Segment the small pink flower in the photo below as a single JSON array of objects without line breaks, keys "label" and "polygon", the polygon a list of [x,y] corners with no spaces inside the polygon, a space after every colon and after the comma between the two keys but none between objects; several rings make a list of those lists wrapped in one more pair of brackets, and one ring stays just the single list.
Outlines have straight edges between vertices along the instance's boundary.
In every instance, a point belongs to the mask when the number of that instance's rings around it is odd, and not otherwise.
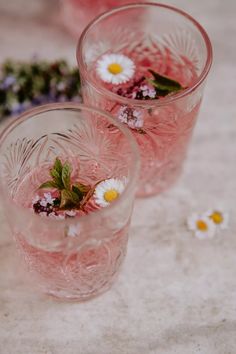
[{"label": "small pink flower", "polygon": [[118,118],[122,123],[126,124],[132,129],[139,129],[143,127],[143,116],[141,112],[137,110],[135,110],[126,106],[122,106],[119,111],[118,114]]}]

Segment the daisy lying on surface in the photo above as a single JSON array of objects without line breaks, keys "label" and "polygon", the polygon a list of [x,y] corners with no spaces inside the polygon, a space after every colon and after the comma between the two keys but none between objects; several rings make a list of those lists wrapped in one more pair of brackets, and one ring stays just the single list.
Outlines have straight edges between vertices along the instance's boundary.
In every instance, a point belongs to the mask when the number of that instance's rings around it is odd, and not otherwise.
[{"label": "daisy lying on surface", "polygon": [[204,214],[200,215],[195,213],[190,216],[187,221],[189,229],[192,230],[197,238],[202,239],[212,238],[214,237],[217,230],[218,229],[219,229],[223,230],[228,228],[228,221],[229,217],[227,213],[226,213],[220,208],[216,208],[218,209],[213,209],[209,210]]}]

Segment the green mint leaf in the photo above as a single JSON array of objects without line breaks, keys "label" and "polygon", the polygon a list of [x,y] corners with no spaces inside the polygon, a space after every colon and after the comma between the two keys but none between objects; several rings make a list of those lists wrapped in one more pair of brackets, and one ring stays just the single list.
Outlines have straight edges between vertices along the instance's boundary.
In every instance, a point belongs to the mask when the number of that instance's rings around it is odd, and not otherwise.
[{"label": "green mint leaf", "polygon": [[59,189],[63,189],[63,185],[62,181],[61,174],[57,173],[59,172],[53,168],[50,170],[50,174],[56,184],[57,184],[57,188]]},{"label": "green mint leaf", "polygon": [[84,193],[75,185],[72,186],[72,191],[77,195],[80,201],[83,199],[84,195]]},{"label": "green mint leaf", "polygon": [[53,181],[47,181],[40,185],[39,189],[44,189],[53,188],[57,188],[57,184]]},{"label": "green mint leaf", "polygon": [[75,207],[75,206],[79,204],[80,201],[76,193],[73,192],[65,189],[64,188],[61,192],[61,197],[60,208],[64,209],[69,208]]},{"label": "green mint leaf", "polygon": [[165,76],[163,76],[150,69],[149,68],[149,72],[153,75],[154,80],[150,80],[151,83],[155,88],[158,96],[165,96],[170,93],[179,91],[179,90],[183,89],[183,88],[180,83],[176,81]]},{"label": "green mint leaf", "polygon": [[78,189],[81,193],[85,194],[89,192],[88,191],[92,188],[91,187],[90,185],[85,185],[81,183],[77,182],[79,183],[77,183],[73,186],[77,188],[75,189]]},{"label": "green mint leaf", "polygon": [[56,158],[53,168],[54,170],[58,172],[59,175],[63,174],[62,173],[63,166],[60,159],[58,158]]},{"label": "green mint leaf", "polygon": [[70,190],[71,185],[70,181],[71,175],[71,168],[70,164],[66,163],[65,163],[62,169],[62,180],[64,187],[66,190]]}]

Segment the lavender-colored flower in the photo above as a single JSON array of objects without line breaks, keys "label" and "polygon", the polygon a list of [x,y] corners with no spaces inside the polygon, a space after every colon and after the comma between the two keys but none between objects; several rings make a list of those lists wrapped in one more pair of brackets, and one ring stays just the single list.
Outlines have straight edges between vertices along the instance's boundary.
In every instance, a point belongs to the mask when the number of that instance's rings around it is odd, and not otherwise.
[{"label": "lavender-colored flower", "polygon": [[7,89],[13,85],[14,83],[15,85],[16,79],[13,75],[8,75],[4,80],[2,86],[3,89]]},{"label": "lavender-colored flower", "polygon": [[147,85],[141,85],[141,86],[135,89],[132,94],[132,98],[135,99],[144,100],[148,99],[152,99],[156,97],[156,92],[154,88]]},{"label": "lavender-colored flower", "polygon": [[122,106],[119,111],[118,114],[118,118],[121,122],[126,124],[132,129],[139,129],[143,127],[143,117],[141,112],[137,110],[135,110],[126,106]]},{"label": "lavender-colored flower", "polygon": [[47,203],[53,205],[53,203],[55,199],[55,198],[52,197],[51,193],[44,193],[44,198]]},{"label": "lavender-colored flower", "polygon": [[55,217],[57,214],[55,211],[55,204],[56,198],[53,197],[51,193],[44,193],[44,195],[41,199],[38,195],[33,199],[32,204],[32,206],[36,214],[44,215],[49,216],[50,214],[53,218],[53,214]]},{"label": "lavender-colored flower", "polygon": [[144,97],[153,98],[154,98],[156,97],[156,93],[155,89],[150,87],[146,85],[144,85],[140,87],[140,91],[141,90]]},{"label": "lavender-colored flower", "polygon": [[15,115],[21,114],[24,110],[24,105],[22,103],[14,102],[9,106],[9,109],[11,113],[12,116]]}]

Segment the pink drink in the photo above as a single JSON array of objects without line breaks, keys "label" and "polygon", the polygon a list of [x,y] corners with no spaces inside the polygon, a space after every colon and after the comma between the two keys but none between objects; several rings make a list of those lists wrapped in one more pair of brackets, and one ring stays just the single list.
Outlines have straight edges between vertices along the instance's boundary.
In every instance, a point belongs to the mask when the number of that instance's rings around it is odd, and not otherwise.
[{"label": "pink drink", "polygon": [[[79,290],[81,299],[91,297],[98,294],[100,289],[104,291],[108,288],[113,280],[117,267],[119,267],[125,257],[128,234],[129,219],[127,224],[112,235],[111,239],[101,245],[95,247],[90,245],[76,251],[76,238],[83,237],[79,224],[66,227],[62,226],[57,235],[52,235],[46,231],[42,237],[49,240],[55,238],[67,241],[70,237],[70,242],[75,245],[74,250],[70,251],[60,250],[51,252],[38,247],[33,246],[31,242],[27,242],[26,234],[16,233],[14,237],[27,265],[33,276],[38,279],[39,284],[43,284],[44,290],[49,294],[60,297],[68,297],[73,300],[73,293],[76,299]],[[46,193],[50,193],[56,197],[56,193],[51,190],[38,190],[38,187],[44,182],[49,179],[49,165],[47,164],[36,168],[26,175],[24,179],[16,191],[14,201],[21,208],[28,208],[33,213],[33,201],[38,197],[42,197]],[[94,212],[100,209],[100,206],[96,204],[93,196],[85,207],[84,211],[72,210],[73,217],[65,215],[65,211],[59,211],[58,217],[51,214],[47,216],[37,216],[43,219],[48,217],[54,219],[62,220],[66,218],[75,221],[83,216]],[[73,170],[72,181],[75,180],[79,171],[79,163],[77,159],[69,157],[66,160],[73,163]],[[91,183],[91,179],[80,181],[86,184]],[[38,231],[32,229],[33,233]],[[112,258],[116,262],[111,262]]]},{"label": "pink drink", "polygon": [[117,275],[126,252],[128,233],[139,169],[138,148],[129,131],[104,112],[82,105],[68,103],[41,106],[25,113],[9,126],[0,137],[0,191],[12,233],[29,269],[37,283],[47,293],[60,298],[84,300],[101,293],[109,288]]},{"label": "pink drink", "polygon": [[[135,99],[128,107],[134,111],[139,113],[143,122],[141,129],[128,124],[139,146],[142,165],[138,192],[138,196],[144,196],[159,193],[168,188],[177,178],[180,174],[187,149],[188,144],[192,134],[192,130],[195,124],[200,103],[185,111],[181,104],[174,104],[162,107],[155,107],[151,99],[144,101],[150,104],[149,108],[138,107],[138,103],[142,104],[143,100]],[[152,48],[143,48],[142,43],[138,43],[137,46],[130,52],[127,48],[119,54],[123,54],[131,59],[135,64],[136,68],[134,77],[127,83],[118,85],[108,84],[101,80],[95,69],[91,73],[89,80],[120,96],[127,92],[131,86],[132,87],[144,77],[152,79],[152,75],[147,71],[150,69],[177,81],[184,87],[189,87],[196,81],[197,76],[194,63],[184,56],[177,57],[167,48],[160,50],[156,45]],[[97,95],[95,91],[89,91],[87,96],[84,89],[84,101],[87,103],[94,101],[103,109],[110,113],[119,120],[121,107],[126,107],[118,102],[112,101],[105,96]],[[92,66],[96,69],[96,61]],[[144,80],[143,85],[149,81]],[[164,98],[160,97],[160,103]]]},{"label": "pink drink", "polygon": [[[99,107],[109,112],[117,119],[129,127],[139,146],[141,158],[141,173],[137,195],[142,197],[157,194],[169,188],[180,175],[203,95],[204,82],[211,66],[212,54],[211,43],[204,29],[190,16],[179,10],[166,5],[151,3],[138,3],[131,5],[127,5],[106,13],[92,22],[88,28],[84,31],[79,41],[77,56],[82,82],[82,93],[85,102]],[[155,79],[148,70],[152,70],[158,75],[175,81],[180,87],[179,91],[175,90],[159,95],[149,79]],[[122,84],[114,79],[117,68],[108,69],[107,55],[123,55],[126,59],[126,69],[120,72],[126,77]],[[127,57],[135,65],[133,70],[127,62]],[[104,65],[107,65],[107,70],[105,73]],[[100,65],[105,56],[106,60]],[[143,85],[149,88],[144,90]],[[109,76],[112,71],[113,77]]]}]

